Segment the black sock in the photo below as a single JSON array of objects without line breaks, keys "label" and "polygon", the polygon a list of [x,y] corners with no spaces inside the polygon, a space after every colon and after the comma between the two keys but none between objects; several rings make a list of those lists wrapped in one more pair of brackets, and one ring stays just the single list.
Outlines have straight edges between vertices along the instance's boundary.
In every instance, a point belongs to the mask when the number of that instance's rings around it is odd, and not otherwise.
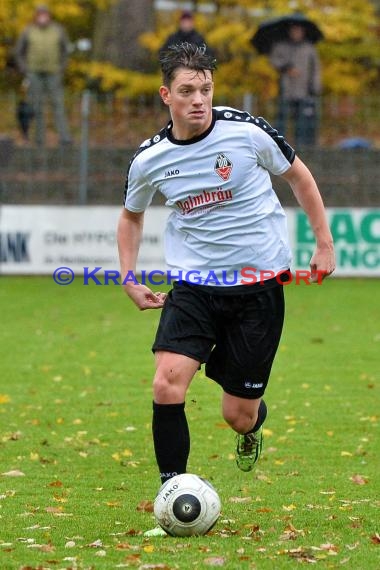
[{"label": "black sock", "polygon": [[175,475],[185,473],[190,449],[190,436],[186,417],[184,409],[186,403],[176,404],[158,404],[153,401],[153,419],[152,426],[154,445],[157,463],[160,471],[160,476],[163,483]]},{"label": "black sock", "polygon": [[246,433],[251,433],[256,431],[261,427],[265,420],[267,416],[267,407],[264,400],[261,400],[258,411],[258,418],[255,424],[252,429],[248,432]]}]

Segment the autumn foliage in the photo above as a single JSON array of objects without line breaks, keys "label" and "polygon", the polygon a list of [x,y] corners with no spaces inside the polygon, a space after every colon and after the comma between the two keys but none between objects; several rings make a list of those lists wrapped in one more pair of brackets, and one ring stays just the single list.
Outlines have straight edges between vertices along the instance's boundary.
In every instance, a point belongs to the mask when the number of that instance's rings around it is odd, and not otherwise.
[{"label": "autumn foliage", "polygon": [[[202,11],[202,1],[197,1],[196,26],[216,52],[218,61],[218,92],[222,97],[237,94],[252,93],[263,99],[273,98],[277,92],[277,76],[265,56],[259,56],[252,47],[249,41],[261,22],[273,17],[300,10],[319,25],[326,39],[317,45],[322,61],[324,93],[362,95],[379,85],[380,37],[380,19],[371,0],[297,0],[290,5],[286,0],[218,0],[213,3],[215,8],[213,13]],[[165,37],[177,27],[178,12],[161,12],[156,15],[156,30],[142,35],[140,39],[141,47],[148,48],[151,60],[146,63],[151,72],[147,73],[117,68],[111,61],[105,62],[90,60],[74,48],[66,78],[74,91],[80,91],[88,81],[100,91],[114,93],[119,96],[132,98],[155,93],[159,82],[157,52]],[[84,37],[93,38],[97,34],[96,23],[102,20],[97,17],[102,10],[107,11],[114,0],[51,0],[50,5],[55,17],[66,26],[74,47],[77,40]],[[31,0],[16,2],[12,0],[2,0],[0,7],[0,69],[4,70],[11,60],[13,45],[19,33],[32,18],[35,1]],[[8,80],[2,84],[4,90],[7,86]]]}]

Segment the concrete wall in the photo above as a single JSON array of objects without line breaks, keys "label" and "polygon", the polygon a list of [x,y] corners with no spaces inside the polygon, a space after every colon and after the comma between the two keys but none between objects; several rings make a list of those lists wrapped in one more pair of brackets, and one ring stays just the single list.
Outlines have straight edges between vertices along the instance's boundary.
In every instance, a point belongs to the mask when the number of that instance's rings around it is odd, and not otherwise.
[{"label": "concrete wall", "polygon": [[[78,204],[80,159],[78,148],[37,149],[29,147],[5,148],[0,146],[0,203],[11,204]],[[343,150],[330,148],[302,151],[298,154],[310,168],[317,180],[327,206],[358,206],[364,207],[380,205],[379,175],[380,171],[380,150]],[[89,151],[88,204],[96,204],[121,205],[125,176],[129,161],[134,151],[130,149],[106,149],[96,148]],[[283,181],[276,179],[274,185],[284,206],[294,206],[296,202],[290,190]],[[163,199],[158,194],[154,200],[154,204],[163,204]]]}]

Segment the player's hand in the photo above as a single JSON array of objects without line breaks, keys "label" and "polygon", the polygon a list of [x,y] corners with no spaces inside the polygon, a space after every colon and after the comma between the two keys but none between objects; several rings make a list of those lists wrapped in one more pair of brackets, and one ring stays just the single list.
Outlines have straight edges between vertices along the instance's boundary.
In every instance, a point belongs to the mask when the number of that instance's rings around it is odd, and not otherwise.
[{"label": "player's hand", "polygon": [[335,255],[333,245],[326,247],[317,247],[310,261],[310,268],[311,272],[310,283],[315,283],[316,282],[320,284],[323,279],[332,273],[335,269],[336,264],[335,261]]},{"label": "player's hand", "polygon": [[140,310],[153,309],[159,309],[163,307],[167,294],[159,292],[153,293],[149,288],[144,285],[140,284],[134,285],[125,286],[124,289],[127,294],[130,298]]}]

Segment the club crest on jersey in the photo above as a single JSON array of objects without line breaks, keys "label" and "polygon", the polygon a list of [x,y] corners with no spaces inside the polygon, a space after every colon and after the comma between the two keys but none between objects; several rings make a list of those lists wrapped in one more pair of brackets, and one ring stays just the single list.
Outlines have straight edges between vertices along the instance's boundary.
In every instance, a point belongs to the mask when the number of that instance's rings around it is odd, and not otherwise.
[{"label": "club crest on jersey", "polygon": [[225,181],[229,180],[233,166],[232,162],[230,160],[225,154],[221,153],[217,155],[217,157],[214,168],[215,172]]}]

